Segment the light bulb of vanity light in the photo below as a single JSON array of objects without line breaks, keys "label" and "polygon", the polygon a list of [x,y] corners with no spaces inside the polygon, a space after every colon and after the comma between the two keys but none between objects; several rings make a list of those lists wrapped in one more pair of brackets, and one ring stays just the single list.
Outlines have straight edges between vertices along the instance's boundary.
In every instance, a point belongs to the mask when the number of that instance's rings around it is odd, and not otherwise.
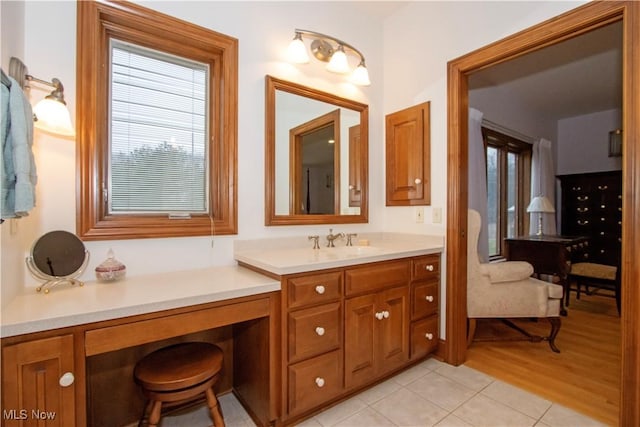
[{"label": "light bulb of vanity light", "polygon": [[368,71],[363,60],[354,71],[351,76],[351,82],[357,85],[362,86],[369,86],[371,83],[369,77]]},{"label": "light bulb of vanity light", "polygon": [[336,73],[344,74],[349,72],[349,68],[347,58],[342,45],[339,45],[336,51],[332,55],[330,60],[326,68],[329,71]]},{"label": "light bulb of vanity light", "polygon": [[309,58],[306,47],[302,39],[301,33],[297,32],[294,38],[289,45],[287,53],[289,60],[294,63],[304,64],[309,62]]},{"label": "light bulb of vanity light", "polygon": [[36,104],[33,111],[37,119],[34,123],[35,127],[42,130],[60,135],[72,137],[75,136],[75,131],[71,122],[70,112],[64,104],[56,100],[48,98],[45,98]]}]

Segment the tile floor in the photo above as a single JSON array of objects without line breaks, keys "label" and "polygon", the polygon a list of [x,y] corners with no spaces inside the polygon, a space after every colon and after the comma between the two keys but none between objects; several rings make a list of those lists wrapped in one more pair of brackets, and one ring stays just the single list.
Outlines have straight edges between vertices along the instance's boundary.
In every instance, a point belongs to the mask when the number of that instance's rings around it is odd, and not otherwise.
[{"label": "tile floor", "polygon": [[[578,427],[605,426],[599,422],[532,394],[516,388],[465,366],[454,367],[434,359],[430,359],[301,423],[299,427],[351,426],[355,427],[400,426],[518,427],[522,426],[551,427]],[[253,423],[232,393],[219,397],[227,427],[254,427]],[[188,413],[165,418],[161,427],[195,427],[212,425],[205,407]]]}]

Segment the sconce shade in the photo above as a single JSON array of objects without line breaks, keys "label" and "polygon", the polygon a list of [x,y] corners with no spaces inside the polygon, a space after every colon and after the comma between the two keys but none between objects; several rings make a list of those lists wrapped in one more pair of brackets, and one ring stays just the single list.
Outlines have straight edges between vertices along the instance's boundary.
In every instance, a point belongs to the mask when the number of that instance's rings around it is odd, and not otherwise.
[{"label": "sconce shade", "polygon": [[69,111],[65,105],[58,101],[47,97],[36,104],[33,111],[36,117],[34,124],[36,128],[49,132],[65,136],[75,136],[75,132],[71,122],[71,119]]},{"label": "sconce shade", "polygon": [[287,54],[290,61],[294,63],[304,64],[309,62],[309,57],[307,53],[306,47],[301,37],[300,33],[296,33],[294,38],[289,45]]},{"label": "sconce shade", "polygon": [[295,37],[289,45],[287,55],[292,63],[305,63],[309,62],[309,56],[302,38],[303,35],[311,37],[312,41],[310,45],[310,49],[316,59],[328,63],[326,67],[327,71],[342,74],[346,74],[350,72],[351,68],[348,61],[347,52],[356,54],[359,59],[358,66],[351,74],[350,81],[354,84],[363,86],[367,86],[371,84],[365,62],[364,57],[361,52],[348,43],[322,33],[307,30],[295,29]]},{"label": "sconce shade", "polygon": [[351,77],[352,83],[362,86],[369,86],[371,83],[369,77],[368,71],[364,63],[361,63],[354,71]]},{"label": "sconce shade", "polygon": [[340,45],[336,51],[331,55],[331,58],[327,66],[327,70],[332,72],[341,74],[345,74],[349,72],[349,67],[346,55],[343,46]]}]

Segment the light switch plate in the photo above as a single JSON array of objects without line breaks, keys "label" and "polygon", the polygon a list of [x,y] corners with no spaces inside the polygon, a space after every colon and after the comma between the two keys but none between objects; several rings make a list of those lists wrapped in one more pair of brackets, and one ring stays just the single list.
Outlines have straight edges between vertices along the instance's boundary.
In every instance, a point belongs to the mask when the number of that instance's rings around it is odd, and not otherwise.
[{"label": "light switch plate", "polygon": [[442,223],[442,208],[438,207],[433,207],[432,212],[432,222],[435,223]]},{"label": "light switch plate", "polygon": [[415,222],[418,223],[424,223],[424,208],[422,207],[416,207],[415,210]]}]

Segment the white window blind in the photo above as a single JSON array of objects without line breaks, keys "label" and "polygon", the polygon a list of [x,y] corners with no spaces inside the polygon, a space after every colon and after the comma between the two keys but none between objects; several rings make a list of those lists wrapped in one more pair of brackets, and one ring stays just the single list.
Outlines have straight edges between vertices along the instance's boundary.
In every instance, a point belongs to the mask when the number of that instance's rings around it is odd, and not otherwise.
[{"label": "white window blind", "polygon": [[110,115],[110,157],[108,191],[108,210],[110,214],[153,213],[208,213],[209,209],[207,101],[209,74],[208,65],[173,56],[115,40],[111,42]]}]

